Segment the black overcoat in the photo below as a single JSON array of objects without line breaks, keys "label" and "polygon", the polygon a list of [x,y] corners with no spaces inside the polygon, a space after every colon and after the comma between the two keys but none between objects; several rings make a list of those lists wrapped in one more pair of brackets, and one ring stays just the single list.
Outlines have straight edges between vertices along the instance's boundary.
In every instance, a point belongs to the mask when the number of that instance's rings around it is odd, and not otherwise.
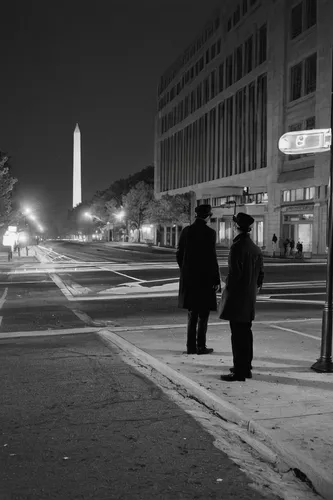
[{"label": "black overcoat", "polygon": [[177,260],[180,270],[180,277],[178,307],[190,310],[216,310],[217,306],[215,287],[220,284],[220,276],[216,253],[216,233],[212,228],[208,227],[205,221],[199,218],[191,225],[184,228],[181,234],[176,255]]},{"label": "black overcoat", "polygon": [[261,250],[251,239],[248,233],[242,233],[235,238],[230,250],[228,261],[228,275],[226,281],[226,285],[222,295],[223,310],[221,311],[220,318],[226,320],[238,322],[250,322],[254,320],[255,316],[255,307],[258,288],[262,286],[264,277],[263,258]]}]

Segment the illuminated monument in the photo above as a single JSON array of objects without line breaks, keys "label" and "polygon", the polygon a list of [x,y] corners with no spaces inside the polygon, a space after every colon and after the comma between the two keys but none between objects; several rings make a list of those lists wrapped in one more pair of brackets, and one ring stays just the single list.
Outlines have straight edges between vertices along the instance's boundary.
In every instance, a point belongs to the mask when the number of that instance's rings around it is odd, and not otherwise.
[{"label": "illuminated monument", "polygon": [[82,202],[81,174],[81,136],[80,129],[77,123],[74,131],[73,152],[73,209]]}]

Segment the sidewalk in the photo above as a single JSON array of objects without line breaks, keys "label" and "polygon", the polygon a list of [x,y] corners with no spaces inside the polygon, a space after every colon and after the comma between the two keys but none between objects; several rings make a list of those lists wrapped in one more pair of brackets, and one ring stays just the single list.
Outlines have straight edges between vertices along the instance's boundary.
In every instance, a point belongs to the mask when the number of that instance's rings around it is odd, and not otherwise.
[{"label": "sidewalk", "polygon": [[[220,380],[220,375],[228,373],[232,364],[229,325],[224,322],[217,326],[210,326],[207,344],[215,350],[213,355],[206,356],[184,355],[186,333],[184,328],[127,329],[104,330],[100,335],[133,355],[146,365],[152,366],[170,379],[180,387],[185,387],[187,394],[198,399],[219,414],[223,420],[236,423],[247,435],[246,439],[254,435],[259,445],[264,444],[277,455],[276,465],[280,467],[289,466],[300,477],[307,478],[326,500],[333,500],[333,456],[331,451],[333,444],[333,374],[319,374],[309,369],[319,356],[321,323],[317,320],[302,322],[254,323],[254,358],[253,379],[242,382],[227,383]],[[266,460],[273,461],[272,456],[263,451]]]},{"label": "sidewalk", "polygon": [[8,261],[8,253],[6,252],[0,252],[0,266],[4,266],[9,267],[14,265],[16,267],[20,265],[21,264],[25,264],[29,263],[38,262],[38,260],[36,256],[36,247],[32,246],[34,247],[29,247],[29,253],[27,257],[25,249],[21,249],[21,254],[20,258],[15,252],[11,261]]},{"label": "sidewalk", "polygon": [[[161,253],[169,252],[175,254],[176,248],[171,247],[167,247],[152,245],[144,243],[120,242],[98,242],[110,247],[119,248],[130,251],[147,251],[147,249],[151,249],[152,252],[157,250]],[[309,257],[305,257],[302,259],[297,259],[290,257],[285,258],[281,257],[274,257],[270,255],[264,255],[264,262],[283,262],[287,264],[293,263],[295,264],[307,262],[320,263],[327,263],[327,254],[321,255],[316,255]],[[217,245],[217,254],[219,250],[228,251],[228,249]]]}]

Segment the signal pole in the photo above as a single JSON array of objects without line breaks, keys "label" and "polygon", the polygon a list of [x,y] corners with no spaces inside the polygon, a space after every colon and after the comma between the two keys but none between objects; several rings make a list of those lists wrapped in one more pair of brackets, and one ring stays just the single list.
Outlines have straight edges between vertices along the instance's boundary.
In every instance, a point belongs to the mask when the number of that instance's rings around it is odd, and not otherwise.
[{"label": "signal pole", "polygon": [[[326,299],[323,312],[322,321],[322,328],[321,349],[320,358],[310,367],[315,371],[320,372],[333,373],[332,350],[333,312],[332,308],[333,294],[333,230],[332,226],[333,222],[333,185],[332,181],[333,161],[333,144],[331,139],[330,154],[329,187],[328,198],[328,244],[327,267],[326,290]],[[331,59],[332,67],[331,72],[332,76],[331,87],[331,135],[333,132],[333,50]]]}]

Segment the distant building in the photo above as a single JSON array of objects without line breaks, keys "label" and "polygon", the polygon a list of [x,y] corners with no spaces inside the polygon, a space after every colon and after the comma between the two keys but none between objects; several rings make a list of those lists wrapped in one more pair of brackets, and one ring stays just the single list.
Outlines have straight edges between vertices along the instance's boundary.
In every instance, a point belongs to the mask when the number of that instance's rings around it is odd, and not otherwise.
[{"label": "distant building", "polygon": [[[232,239],[233,202],[237,203],[237,211],[246,211],[255,218],[252,238],[268,252],[272,252],[272,237],[274,233],[279,237],[303,241],[304,253],[323,254],[326,248],[327,190],[329,171],[329,153],[315,155],[285,156],[277,148],[279,137],[288,130],[330,128],[333,28],[333,2],[324,0],[230,0],[214,15],[195,40],[160,79],[158,91],[158,110],[156,120],[155,153],[155,191],[157,196],[193,191],[194,205],[208,202],[212,204],[214,215],[213,220],[220,244],[230,246]],[[221,206],[231,201],[230,208]]]}]

